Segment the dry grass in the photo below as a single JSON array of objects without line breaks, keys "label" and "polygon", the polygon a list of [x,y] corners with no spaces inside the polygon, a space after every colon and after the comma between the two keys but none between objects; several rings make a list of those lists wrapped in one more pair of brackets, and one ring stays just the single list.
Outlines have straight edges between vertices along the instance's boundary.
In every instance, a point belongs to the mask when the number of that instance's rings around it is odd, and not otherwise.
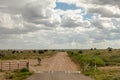
[{"label": "dry grass", "polygon": [[[83,55],[84,53],[85,57],[84,60],[88,60],[87,59],[91,57],[89,56],[96,56],[102,59],[105,63],[105,65],[104,66],[100,66],[98,67],[97,65],[97,70],[95,71],[91,69],[90,70],[90,71],[83,72],[86,74],[86,72],[88,76],[88,74],[95,78],[95,80],[120,80],[120,49],[112,49],[112,51],[107,50],[109,49],[100,50],[96,49],[98,50],[72,50],[73,53]],[[73,54],[73,56],[77,59],[81,58],[78,56],[75,57]]]},{"label": "dry grass", "polygon": [[[53,56],[56,52],[57,51],[49,50],[0,50],[0,62],[12,62],[17,63],[19,61],[26,61],[30,60],[31,61],[32,60],[36,62],[38,57],[39,57],[43,59],[44,58]],[[5,72],[0,72],[0,80],[6,80],[4,76],[7,72],[8,74],[8,72],[3,71]],[[9,73],[12,72],[11,70]]]},{"label": "dry grass", "polygon": [[43,58],[47,56],[51,56],[55,54],[56,52],[57,51],[47,50],[1,50],[0,52],[1,56],[0,54],[0,60],[12,60],[16,59],[14,60],[23,59],[35,59],[39,57]]}]

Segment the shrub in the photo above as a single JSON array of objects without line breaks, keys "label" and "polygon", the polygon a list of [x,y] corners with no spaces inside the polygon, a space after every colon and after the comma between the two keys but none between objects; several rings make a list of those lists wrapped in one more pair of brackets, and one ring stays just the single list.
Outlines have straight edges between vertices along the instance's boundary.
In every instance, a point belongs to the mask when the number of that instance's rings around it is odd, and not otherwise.
[{"label": "shrub", "polygon": [[94,50],[97,50],[97,48],[94,48]]},{"label": "shrub", "polygon": [[108,51],[111,52],[112,50],[112,48],[108,47]]},{"label": "shrub", "polygon": [[116,76],[108,76],[104,78],[102,79],[104,80],[120,80],[120,77]]},{"label": "shrub", "polygon": [[86,75],[89,76],[90,75],[94,75],[95,74],[94,70],[97,70],[97,67],[100,66],[104,66],[105,64],[105,63],[102,58],[97,55],[91,54],[81,54],[73,52],[68,52],[68,53],[72,59],[76,62],[80,64],[81,71]]},{"label": "shrub", "polygon": [[100,55],[101,54],[100,51],[96,50],[98,51],[95,51],[95,55]]},{"label": "shrub", "polygon": [[43,51],[45,52],[49,51],[47,50],[47,49]]},{"label": "shrub", "polygon": [[73,52],[71,51],[67,51],[68,55],[71,56],[73,55]]},{"label": "shrub", "polygon": [[41,50],[37,51],[40,53],[38,54],[43,54],[45,52]]},{"label": "shrub", "polygon": [[16,51],[12,51],[13,55]]},{"label": "shrub", "polygon": [[30,71],[26,68],[23,68],[19,71],[22,72],[28,72]]},{"label": "shrub", "polygon": [[88,54],[82,54],[84,55],[79,55],[77,59],[81,65],[85,64],[89,64],[89,66],[94,66],[96,64],[98,66],[104,66],[105,64],[106,63],[102,60],[103,59],[99,57],[94,55],[95,56]]},{"label": "shrub", "polygon": [[93,50],[93,48],[89,49],[92,50]]},{"label": "shrub", "polygon": [[101,58],[97,56],[96,55],[93,59],[94,62],[95,60],[94,64],[95,62],[97,66],[105,66],[105,63],[102,58]]},{"label": "shrub", "polygon": [[83,53],[81,49],[78,53],[82,54]]},{"label": "shrub", "polygon": [[30,75],[32,75],[32,73],[27,70],[29,69],[24,68],[23,69],[12,71],[14,72],[10,72],[5,74],[5,78],[9,80],[23,80]]},{"label": "shrub", "polygon": [[33,50],[33,53],[36,53],[36,50]]},{"label": "shrub", "polygon": [[13,79],[15,76],[11,73],[6,73],[5,78],[8,79]]}]

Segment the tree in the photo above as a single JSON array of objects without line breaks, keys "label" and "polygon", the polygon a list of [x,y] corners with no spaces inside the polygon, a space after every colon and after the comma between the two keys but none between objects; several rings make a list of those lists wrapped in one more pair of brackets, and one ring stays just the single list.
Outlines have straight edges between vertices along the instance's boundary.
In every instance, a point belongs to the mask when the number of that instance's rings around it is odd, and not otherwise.
[{"label": "tree", "polygon": [[43,50],[39,50],[38,52],[39,54],[43,54],[45,52]]},{"label": "tree", "polygon": [[13,54],[17,51],[15,51],[13,49],[12,54]]},{"label": "tree", "polygon": [[95,47],[94,50],[97,50]]},{"label": "tree", "polygon": [[92,50],[93,50],[93,48],[89,49]]},{"label": "tree", "polygon": [[36,50],[33,50],[33,53],[36,53]]},{"label": "tree", "polygon": [[78,53],[82,54],[83,53],[81,49]]},{"label": "tree", "polygon": [[109,47],[107,48],[109,52],[112,52],[112,48]]}]

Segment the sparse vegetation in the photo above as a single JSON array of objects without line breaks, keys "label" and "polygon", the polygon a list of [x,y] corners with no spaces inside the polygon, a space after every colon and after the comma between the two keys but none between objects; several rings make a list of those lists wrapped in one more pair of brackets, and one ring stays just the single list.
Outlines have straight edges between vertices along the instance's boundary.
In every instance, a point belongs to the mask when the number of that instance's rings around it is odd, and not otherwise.
[{"label": "sparse vegetation", "polygon": [[114,69],[114,68],[109,70],[109,69],[106,70],[105,68],[104,70],[99,67],[104,67],[102,68],[109,66],[116,66],[120,67],[120,50],[118,49],[115,50],[111,48],[108,49],[104,50],[95,49],[93,50],[94,49],[87,50],[83,50],[81,51],[85,53],[83,54],[79,54],[79,50],[77,51],[68,51],[68,55],[72,58],[73,61],[80,65],[80,69],[85,75],[94,77],[97,80],[120,80],[120,68],[118,69]]},{"label": "sparse vegetation", "polygon": [[[54,55],[57,51],[56,50],[52,51],[54,50],[0,50],[0,60],[2,61],[17,60],[21,60],[26,59],[24,60],[33,59],[37,59],[38,57],[42,58],[42,59],[46,57],[50,57]],[[8,72],[4,71],[2,72],[6,74],[5,75],[3,78],[7,78],[4,80],[22,80],[26,78],[27,77],[32,74],[32,73],[27,70],[28,69],[23,68],[23,69],[12,71],[6,71]]]},{"label": "sparse vegetation", "polygon": [[29,72],[29,70],[25,68],[19,70],[15,70],[11,72],[6,72],[5,76],[6,80],[22,80],[26,78],[31,75],[32,75],[32,72]]},{"label": "sparse vegetation", "polygon": [[83,53],[82,50],[78,50],[80,51],[78,53],[82,54]]},{"label": "sparse vegetation", "polygon": [[[0,53],[0,60],[10,60],[17,59],[15,60],[22,59],[36,59],[38,57],[51,56],[56,53],[56,51],[48,50],[1,50]],[[4,52],[4,53],[3,54],[3,52]]]},{"label": "sparse vegetation", "polygon": [[37,51],[40,53],[38,54],[44,54],[44,51],[42,50]]},{"label": "sparse vegetation", "polygon": [[108,47],[108,51],[111,52],[112,52],[112,48]]},{"label": "sparse vegetation", "polygon": [[[120,50],[118,49],[113,49],[109,47],[110,48],[108,48],[104,50],[100,49],[92,48],[88,50],[69,50],[67,51],[69,56],[70,56],[73,61],[80,65],[80,69],[85,75],[90,76],[96,79],[97,80],[120,80]],[[17,59],[37,59],[38,57],[51,56],[56,53],[56,50],[21,50],[19,51],[15,50],[0,50],[0,60]],[[19,73],[20,76],[25,75],[29,75],[29,73],[25,73],[23,72],[28,72],[23,70],[25,69],[12,72],[7,73],[6,78],[8,78],[8,80],[22,80],[23,78],[21,77],[17,79],[15,76],[18,76]],[[117,66],[118,68],[116,69],[113,68],[103,69],[110,66],[114,66],[112,67]],[[60,51],[64,51],[62,50],[57,50]]]}]

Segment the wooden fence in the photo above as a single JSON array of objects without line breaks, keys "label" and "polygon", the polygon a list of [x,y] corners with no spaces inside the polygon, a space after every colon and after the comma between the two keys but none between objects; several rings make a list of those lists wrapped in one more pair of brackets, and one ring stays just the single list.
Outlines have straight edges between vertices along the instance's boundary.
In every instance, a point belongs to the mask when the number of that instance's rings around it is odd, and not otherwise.
[{"label": "wooden fence", "polygon": [[26,68],[29,69],[29,62],[27,61],[18,61],[16,62],[0,62],[0,69],[1,73],[3,71],[8,71],[9,70],[10,71],[18,69]]}]

